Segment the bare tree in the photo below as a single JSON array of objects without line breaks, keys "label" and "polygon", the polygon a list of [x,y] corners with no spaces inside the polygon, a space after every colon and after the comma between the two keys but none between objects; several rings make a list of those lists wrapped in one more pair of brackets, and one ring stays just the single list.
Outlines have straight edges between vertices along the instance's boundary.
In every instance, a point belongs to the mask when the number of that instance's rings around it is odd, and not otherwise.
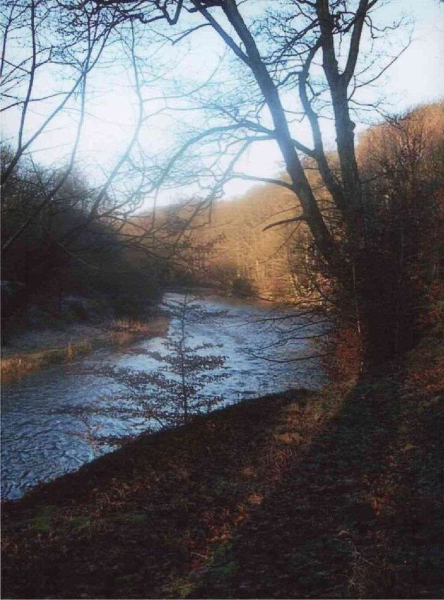
[{"label": "bare tree", "polygon": [[[374,46],[382,38],[395,35],[399,24],[378,26],[374,13],[383,0],[288,0],[275,9],[275,3],[258,5],[251,1],[221,0],[85,0],[61,6],[74,30],[88,18],[101,25],[101,40],[112,34],[130,35],[133,58],[146,33],[174,46],[198,38],[202,31],[212,31],[226,47],[234,62],[238,84],[231,88],[221,86],[217,92],[203,83],[193,90],[182,91],[165,109],[171,113],[189,110],[204,115],[201,121],[188,125],[190,134],[164,165],[152,163],[148,169],[141,151],[142,166],[131,165],[143,178],[139,191],[157,194],[156,190],[173,185],[187,185],[197,178],[202,193],[196,198],[187,225],[223,193],[224,184],[232,178],[254,179],[284,187],[294,195],[295,206],[300,206],[300,213],[284,222],[305,222],[313,239],[320,267],[336,285],[343,298],[351,299],[356,326],[366,332],[373,355],[381,357],[382,346],[389,355],[392,348],[390,337],[391,307],[378,273],[387,257],[371,243],[371,231],[363,204],[363,187],[356,154],[354,113],[360,110],[380,110],[377,102],[370,105],[358,95],[365,86],[374,84],[396,59],[396,53],[376,65]],[[251,145],[272,140],[278,145],[287,174],[287,179],[256,177],[239,171],[237,166]],[[331,200],[327,210],[308,174],[304,157],[314,165]],[[336,136],[336,160],[326,151],[322,123],[323,119],[332,119]],[[308,123],[313,143],[305,144],[297,133],[301,121]],[[137,136],[132,139],[121,161],[126,162],[137,143]],[[98,206],[110,188],[108,180],[97,197]],[[97,217],[97,206],[93,205],[87,221]],[[149,229],[155,227],[153,218]]]},{"label": "bare tree", "polygon": [[[32,294],[50,279],[59,276],[61,266],[72,262],[104,277],[108,274],[117,276],[126,262],[121,257],[117,259],[116,247],[125,252],[136,250],[145,257],[145,265],[140,265],[140,272],[153,273],[150,263],[156,258],[160,270],[170,244],[169,235],[159,236],[159,226],[131,228],[131,215],[141,203],[145,187],[150,188],[148,167],[132,175],[131,185],[120,183],[135,153],[141,154],[138,140],[141,129],[159,110],[147,112],[147,105],[153,99],[142,96],[142,87],[145,81],[140,57],[136,53],[136,34],[131,25],[127,26],[124,37],[115,28],[115,14],[111,11],[104,19],[90,7],[75,15],[74,24],[70,12],[53,0],[11,0],[2,5],[3,40],[1,62],[3,95],[5,100],[2,111],[17,125],[9,140],[2,144],[2,245],[3,273],[21,272],[19,280],[25,284],[9,304],[11,320],[25,309]],[[107,46],[112,46],[114,52],[126,58],[135,101],[136,116],[133,129],[126,144],[104,178],[103,183],[95,186],[76,186],[80,171],[79,153],[94,84],[93,72],[101,65]],[[57,122],[65,124],[64,113],[72,115],[69,122],[76,121],[66,136],[69,145],[67,156],[55,166],[40,165],[32,153]],[[42,90],[53,85],[50,78],[63,83],[42,95]],[[122,280],[134,271],[129,267],[120,273]],[[104,263],[105,254],[115,259]],[[17,260],[17,251],[24,259]]]},{"label": "bare tree", "polygon": [[[218,348],[215,344],[193,342],[189,329],[192,323],[212,320],[222,315],[223,311],[210,313],[201,307],[197,300],[186,293],[178,300],[169,300],[168,309],[172,317],[172,330],[163,345],[165,352],[144,351],[148,358],[158,361],[160,368],[143,371],[107,365],[93,369],[92,373],[108,379],[118,386],[118,392],[100,399],[96,408],[83,407],[72,412],[81,417],[84,425],[88,426],[88,435],[93,428],[93,423],[87,417],[93,415],[142,420],[144,428],[149,431],[154,431],[188,424],[198,415],[210,412],[223,402],[223,396],[209,392],[208,387],[226,378],[227,374],[223,372],[225,357],[212,352]],[[102,438],[103,443],[123,441],[121,439]],[[93,436],[89,435],[88,441],[98,441]]]},{"label": "bare tree", "polygon": [[[377,72],[373,67],[373,55],[368,61],[361,51],[364,42],[368,51],[379,37],[396,32],[397,25],[377,27],[374,13],[381,0],[291,0],[273,11],[273,4],[259,15],[253,3],[234,0],[149,0],[143,2],[115,0],[108,1],[96,0],[93,4],[98,12],[116,10],[120,18],[152,29],[163,26],[182,28],[171,36],[172,43],[178,43],[205,27],[211,28],[229,49],[239,65],[239,74],[254,86],[255,105],[223,99],[221,103],[208,103],[208,109],[220,122],[192,136],[168,162],[157,182],[160,186],[194,147],[212,142],[222,155],[231,148],[231,160],[215,176],[216,181],[205,199],[209,205],[229,178],[247,176],[236,172],[236,165],[250,144],[271,139],[278,144],[290,181],[273,181],[292,190],[303,212],[295,220],[306,222],[324,267],[337,282],[344,295],[355,299],[357,321],[367,332],[370,347],[389,353],[393,345],[385,332],[390,321],[390,311],[379,280],[375,273],[383,256],[369,243],[363,203],[363,190],[356,155],[353,112],[360,107],[359,92],[363,86],[374,83],[397,57],[388,57]],[[302,154],[314,161],[339,217],[342,226],[333,230],[303,166]],[[333,168],[325,149],[321,121],[325,116],[334,119],[338,168]],[[309,121],[313,143],[311,148],[297,138],[297,121],[302,119]],[[289,95],[296,92],[300,100],[296,107],[289,106]],[[86,1],[77,6],[81,11],[92,4]],[[271,116],[271,125],[266,125],[266,111]],[[386,318],[381,318],[381,311],[387,310]],[[377,307],[371,304],[380,296]],[[209,170],[215,174],[214,166]]]},{"label": "bare tree", "polygon": [[[75,136],[70,161],[71,169],[78,146],[85,109],[85,90],[87,77],[100,59],[109,35],[109,30],[104,30],[103,25],[90,11],[86,10],[82,13],[83,30],[87,32],[86,36],[78,35],[75,41],[64,39],[57,30],[57,21],[59,14],[57,5],[47,0],[33,0],[23,3],[15,0],[3,4],[2,13],[3,42],[1,63],[3,96],[8,100],[1,112],[19,113],[17,130],[14,138],[15,151],[9,163],[3,171],[1,181],[2,185],[6,182],[20,160],[30,148],[47,130],[50,125],[72,100],[79,98],[80,106],[79,127]],[[53,67],[59,68],[62,64],[65,70],[65,79],[71,83],[67,89],[41,96],[39,92],[38,77]],[[46,109],[38,124],[28,131],[27,123],[31,110],[44,105]],[[51,40],[51,35],[58,36]]]}]

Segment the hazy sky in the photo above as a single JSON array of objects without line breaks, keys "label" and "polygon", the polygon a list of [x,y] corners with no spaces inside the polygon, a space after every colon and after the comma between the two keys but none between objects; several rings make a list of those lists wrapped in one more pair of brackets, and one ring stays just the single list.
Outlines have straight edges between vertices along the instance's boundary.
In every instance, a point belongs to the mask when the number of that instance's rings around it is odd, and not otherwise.
[{"label": "hazy sky", "polygon": [[[384,95],[387,107],[393,112],[401,112],[418,104],[444,98],[444,7],[435,0],[389,0],[380,11],[385,21],[397,20],[403,12],[411,17],[413,35],[411,44],[382,80],[368,92],[370,98]],[[87,109],[87,116],[79,154],[79,162],[93,180],[99,181],[119,155],[134,126],[136,110],[131,72],[117,63],[105,66],[94,74],[90,83],[91,95]],[[163,71],[172,79],[178,75],[198,83],[213,70],[225,48],[212,31],[202,30],[193,42],[163,50]],[[175,136],[184,124],[192,125],[195,115],[179,112],[156,114],[163,103],[158,101],[146,102],[146,114],[154,113],[146,123],[140,138],[142,144],[152,153],[161,152],[174,142]],[[34,146],[37,161],[48,163],[65,160],[75,131],[78,112],[74,109],[59,118]],[[280,155],[273,142],[264,142],[253,145],[235,170],[262,176],[273,176],[280,169]],[[232,181],[225,186],[225,196],[230,197],[240,194],[253,184],[240,181]],[[162,82],[153,81],[143,95],[147,99],[164,94]],[[2,123],[6,138],[16,129],[18,116],[10,115]],[[36,126],[44,112],[41,106],[36,106],[28,119],[29,130]],[[308,128],[303,125],[298,128],[298,138],[310,144]],[[39,81],[42,92],[52,83],[43,76]],[[331,127],[326,129],[327,144],[334,139]],[[400,45],[384,48],[385,53],[398,52]],[[160,202],[166,202],[172,197],[167,192],[160,195]],[[366,125],[358,122],[357,132],[362,131]],[[375,120],[375,115],[369,115],[369,121]],[[229,71],[224,76],[229,78]]]},{"label": "hazy sky", "polygon": [[395,15],[400,10],[412,15],[414,20],[413,39],[410,47],[391,68],[390,77],[387,84],[389,93],[393,94],[394,100],[400,108],[408,108],[423,102],[443,98],[444,92],[444,7],[435,0],[392,0],[385,10]]}]

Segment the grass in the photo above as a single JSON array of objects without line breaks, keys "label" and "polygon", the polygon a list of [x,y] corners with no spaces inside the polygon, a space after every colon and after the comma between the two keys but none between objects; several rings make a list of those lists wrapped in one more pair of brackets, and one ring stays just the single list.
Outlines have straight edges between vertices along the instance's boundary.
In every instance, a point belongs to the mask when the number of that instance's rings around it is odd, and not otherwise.
[{"label": "grass", "polygon": [[439,350],[436,354],[435,370],[419,385],[420,372],[425,366],[419,355],[410,357],[406,370],[377,378],[328,387],[316,394],[301,390],[242,403],[199,418],[188,426],[139,438],[118,451],[94,461],[77,472],[38,488],[19,501],[3,505],[3,596],[10,598],[272,598],[441,598],[443,590],[442,567],[442,425],[444,377],[440,378]]},{"label": "grass", "polygon": [[99,336],[92,336],[73,342],[69,341],[61,347],[55,348],[47,348],[30,351],[22,351],[11,356],[1,358],[1,383],[7,383],[18,380],[31,373],[51,365],[69,362],[82,355],[86,355],[99,348],[116,347],[123,347],[144,338],[165,335],[168,329],[169,319],[164,316],[158,316],[147,322],[142,322],[123,319],[115,321],[108,331]]}]

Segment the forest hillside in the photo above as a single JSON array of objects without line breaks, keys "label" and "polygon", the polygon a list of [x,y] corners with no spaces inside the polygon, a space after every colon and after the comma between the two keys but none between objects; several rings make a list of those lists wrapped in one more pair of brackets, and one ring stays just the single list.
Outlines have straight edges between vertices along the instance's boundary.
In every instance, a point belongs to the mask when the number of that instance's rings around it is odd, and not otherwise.
[{"label": "forest hillside", "polygon": [[[300,219],[301,209],[295,202],[294,194],[287,188],[288,178],[282,173],[275,182],[258,185],[241,197],[218,201],[208,210],[198,211],[182,240],[180,267],[174,271],[176,281],[191,281],[197,284],[214,286],[234,294],[251,295],[293,302],[324,300],[319,288],[323,278],[316,271],[315,251],[306,223]],[[359,138],[357,153],[366,193],[365,200],[369,222],[379,220],[378,230],[374,232],[375,242],[385,244],[387,252],[395,252],[394,247],[403,246],[404,258],[399,258],[401,270],[421,256],[418,262],[429,272],[423,276],[429,281],[434,280],[442,268],[443,252],[443,226],[444,200],[442,196],[444,164],[444,102],[414,108],[409,112],[369,127]],[[313,161],[307,160],[305,166],[307,176],[312,182],[325,217],[340,237],[340,220],[331,197]],[[159,222],[168,222],[170,228],[180,230],[196,211],[196,205],[191,198],[182,205],[160,210]],[[327,156],[334,174],[340,178],[338,159],[333,152]],[[140,216],[138,222],[150,223],[150,217]],[[387,244],[390,236],[392,247]]]}]

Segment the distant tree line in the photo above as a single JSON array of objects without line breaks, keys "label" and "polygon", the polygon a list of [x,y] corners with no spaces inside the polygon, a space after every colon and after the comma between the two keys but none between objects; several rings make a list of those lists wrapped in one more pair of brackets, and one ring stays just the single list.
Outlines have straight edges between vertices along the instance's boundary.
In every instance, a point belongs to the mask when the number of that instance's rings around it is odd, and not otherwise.
[{"label": "distant tree line", "polygon": [[[403,116],[391,117],[362,134],[356,151],[363,191],[363,221],[367,242],[371,246],[365,267],[369,280],[364,295],[377,313],[387,314],[391,327],[390,340],[381,338],[381,343],[390,343],[395,354],[416,341],[431,310],[437,323],[444,297],[444,102],[416,108]],[[294,202],[294,196],[281,186],[266,184],[255,188],[240,199],[216,204],[213,208],[211,219],[204,217],[189,235],[189,269],[197,281],[218,283],[235,292],[256,294],[276,299],[319,302],[337,314],[348,345],[354,338],[356,345],[365,325],[355,295],[338,286],[312,240],[306,223],[297,219],[302,210]],[[306,159],[304,166],[307,178],[313,188],[324,219],[347,255],[347,236],[339,213],[314,161]],[[340,168],[337,154],[329,153],[328,158],[331,171],[335,174]],[[365,283],[356,279],[356,288]]]},{"label": "distant tree line", "polygon": [[376,258],[366,268],[373,270],[375,281],[379,281],[384,293],[380,298],[377,286],[367,291],[370,300],[377,309],[386,311],[394,328],[393,345],[397,353],[417,340],[421,327],[430,312],[436,309],[436,302],[441,304],[441,319],[444,318],[443,304],[444,298],[444,101],[415,109],[406,114],[388,119],[385,123],[371,128],[363,135],[358,148],[358,155],[364,192],[365,222],[369,232],[368,239],[372,246],[372,253]]},{"label": "distant tree line", "polygon": [[[295,215],[294,203],[288,193],[280,188],[265,185],[255,188],[240,198],[216,203],[212,208],[211,215],[206,211],[193,220],[193,226],[186,231],[182,252],[184,257],[183,266],[174,272],[174,280],[182,282],[187,275],[190,283],[203,286],[212,286],[225,293],[244,296],[260,296],[275,300],[292,299],[301,292],[304,281],[302,265],[307,247],[307,232],[302,228],[291,225],[266,229],[269,224],[283,216]],[[178,206],[167,210],[184,218],[193,209],[189,206]]]}]

